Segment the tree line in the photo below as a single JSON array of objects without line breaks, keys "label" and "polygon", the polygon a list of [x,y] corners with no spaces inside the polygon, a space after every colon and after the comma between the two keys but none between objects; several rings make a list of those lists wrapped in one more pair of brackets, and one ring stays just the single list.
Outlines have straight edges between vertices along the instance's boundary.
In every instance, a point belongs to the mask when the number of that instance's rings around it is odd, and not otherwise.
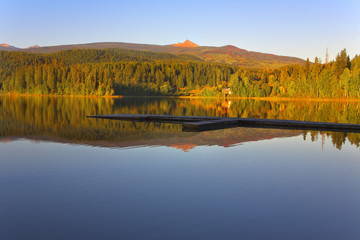
[{"label": "tree line", "polygon": [[113,95],[184,95],[195,94],[203,96],[224,96],[224,87],[231,87],[231,96],[248,97],[284,97],[307,98],[360,98],[360,58],[357,54],[352,60],[347,54],[345,49],[340,52],[334,61],[324,64],[316,57],[313,64],[308,59],[305,65],[291,65],[274,69],[241,68],[231,65],[205,62],[193,56],[185,55],[176,56],[168,53],[159,53],[120,49],[97,50],[93,48],[61,51],[53,54],[38,54],[0,51],[0,88],[2,93],[70,95],[96,95],[100,96]]},{"label": "tree line", "polygon": [[302,98],[360,98],[360,58],[357,54],[351,61],[345,49],[339,53],[334,61],[328,63],[322,64],[318,58],[311,64],[308,58],[304,66],[298,65],[292,65],[283,67],[276,69],[267,69],[257,72],[258,76],[249,77],[243,69],[231,76],[230,84],[235,95],[248,97],[253,96],[272,96]]}]

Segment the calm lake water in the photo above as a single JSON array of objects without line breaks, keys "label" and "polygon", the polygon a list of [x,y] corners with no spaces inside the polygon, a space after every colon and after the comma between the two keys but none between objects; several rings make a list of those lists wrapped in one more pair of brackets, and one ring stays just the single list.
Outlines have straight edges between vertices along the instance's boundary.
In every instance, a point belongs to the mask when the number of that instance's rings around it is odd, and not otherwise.
[{"label": "calm lake water", "polygon": [[125,122],[113,120],[87,119],[86,115],[123,113],[138,114],[161,114],[199,116],[221,116],[322,121],[360,124],[360,102],[257,101],[253,100],[139,98],[114,99],[110,98],[29,97],[0,96],[0,239],[8,240],[17,239],[250,239],[333,239],[360,240],[360,134],[346,133],[245,128],[236,128],[196,133],[182,132],[181,125]]}]

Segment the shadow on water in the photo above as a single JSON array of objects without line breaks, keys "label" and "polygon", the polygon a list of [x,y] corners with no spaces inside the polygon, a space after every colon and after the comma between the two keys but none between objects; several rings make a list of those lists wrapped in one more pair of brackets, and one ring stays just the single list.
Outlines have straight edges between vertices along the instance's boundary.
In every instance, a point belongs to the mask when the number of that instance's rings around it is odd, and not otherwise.
[{"label": "shadow on water", "polygon": [[22,138],[108,147],[133,147],[143,145],[158,145],[175,147],[186,151],[196,146],[205,145],[217,145],[226,147],[244,142],[283,137],[303,135],[304,139],[318,140],[320,138],[330,138],[334,146],[340,150],[346,140],[359,147],[360,139],[360,134],[352,133],[306,131],[242,128],[235,128],[199,133],[181,132],[181,125],[152,123],[138,123],[86,118],[87,115],[114,114],[161,114],[168,115],[234,117],[279,119],[360,124],[360,102],[326,102],[304,101],[278,101],[244,100],[204,99],[150,98],[98,98],[76,97],[37,97],[15,96],[0,96],[0,136],[2,141],[8,141],[18,138]]}]

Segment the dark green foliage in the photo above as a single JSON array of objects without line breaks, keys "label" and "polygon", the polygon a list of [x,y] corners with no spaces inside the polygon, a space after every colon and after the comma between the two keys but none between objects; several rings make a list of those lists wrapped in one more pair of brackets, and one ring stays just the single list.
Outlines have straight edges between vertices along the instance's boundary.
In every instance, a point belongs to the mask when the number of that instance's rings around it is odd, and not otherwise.
[{"label": "dark green foliage", "polygon": [[360,94],[360,56],[355,56],[351,61],[344,48],[335,60],[326,65],[320,64],[316,57],[314,65],[307,61],[305,66],[297,65],[291,65],[275,69],[255,70],[249,70],[239,69],[231,78],[230,85],[233,91],[236,96],[251,97],[271,96],[278,97],[307,98],[359,98]]},{"label": "dark green foliage", "polygon": [[232,87],[232,96],[251,97],[266,97],[270,96],[281,97],[314,98],[359,98],[360,80],[360,64],[359,55],[350,61],[345,49],[337,56],[336,60],[325,65],[321,64],[317,58],[312,65],[308,59],[304,66],[296,64],[274,69],[253,69],[241,68],[231,65],[203,62],[191,55],[180,55],[176,56],[168,53],[160,53],[120,49],[97,50],[93,49],[77,49],[75,50],[66,50],[51,54],[36,54],[0,51],[0,88],[3,93],[45,94],[66,95],[164,95],[181,95],[196,94],[204,96],[223,96],[221,88]]},{"label": "dark green foliage", "polygon": [[52,54],[44,55],[15,52],[0,52],[1,68],[1,84],[3,92],[35,94],[80,95],[111,95],[115,94],[136,95],[173,95],[177,89],[188,85],[201,87],[207,85],[207,80],[212,71],[221,74],[213,77],[220,77],[222,81],[227,81],[226,76],[223,76],[223,72],[233,73],[234,69],[226,65],[206,63],[191,55],[181,55],[177,56],[167,53],[159,53],[121,49],[98,50],[94,49],[78,49],[76,50],[67,50]]}]

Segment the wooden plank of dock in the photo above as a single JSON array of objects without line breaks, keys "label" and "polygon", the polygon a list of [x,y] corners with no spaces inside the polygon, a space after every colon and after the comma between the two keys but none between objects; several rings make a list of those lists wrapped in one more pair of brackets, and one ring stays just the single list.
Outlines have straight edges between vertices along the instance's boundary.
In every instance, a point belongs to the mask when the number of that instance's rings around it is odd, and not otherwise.
[{"label": "wooden plank of dock", "polygon": [[184,131],[191,132],[195,132],[211,130],[221,129],[233,127],[239,127],[238,120],[239,119],[233,118],[222,118],[224,119],[214,120],[210,120],[195,122],[187,122],[182,124],[182,130]]},{"label": "wooden plank of dock", "polygon": [[224,119],[221,117],[212,117],[190,116],[181,116],[163,115],[159,115],[137,114],[112,114],[110,115],[98,115],[88,116],[86,117],[93,118],[111,119],[114,120],[135,121],[141,122],[146,121],[156,122],[175,123],[181,124],[185,122],[190,122],[211,121]]},{"label": "wooden plank of dock", "polygon": [[283,129],[306,130],[330,131],[343,132],[360,132],[360,124],[347,124],[341,123],[321,122],[305,121],[289,120],[265,119],[238,118],[238,122],[239,126],[247,127],[245,126],[254,127],[272,128]]},{"label": "wooden plank of dock", "polygon": [[340,123],[320,122],[304,121],[288,120],[264,119],[231,118],[227,118],[222,120],[209,121],[195,122],[183,123],[183,131],[199,131],[212,130],[237,126],[238,127],[266,128],[280,129],[301,130],[333,131],[340,132],[353,132],[360,133],[360,125],[356,124],[346,124]]},{"label": "wooden plank of dock", "polygon": [[158,122],[182,124],[183,128],[183,131],[202,131],[220,129],[232,127],[242,127],[265,128],[285,129],[304,130],[332,131],[341,132],[353,132],[360,133],[360,124],[354,124],[334,123],[326,122],[318,122],[306,121],[288,120],[266,119],[242,118],[209,117],[199,116],[182,116],[160,115],[154,115],[122,114],[114,114],[110,115],[105,115],[87,116],[93,118],[111,119],[116,120],[134,121],[145,122],[143,121],[152,122]]}]

